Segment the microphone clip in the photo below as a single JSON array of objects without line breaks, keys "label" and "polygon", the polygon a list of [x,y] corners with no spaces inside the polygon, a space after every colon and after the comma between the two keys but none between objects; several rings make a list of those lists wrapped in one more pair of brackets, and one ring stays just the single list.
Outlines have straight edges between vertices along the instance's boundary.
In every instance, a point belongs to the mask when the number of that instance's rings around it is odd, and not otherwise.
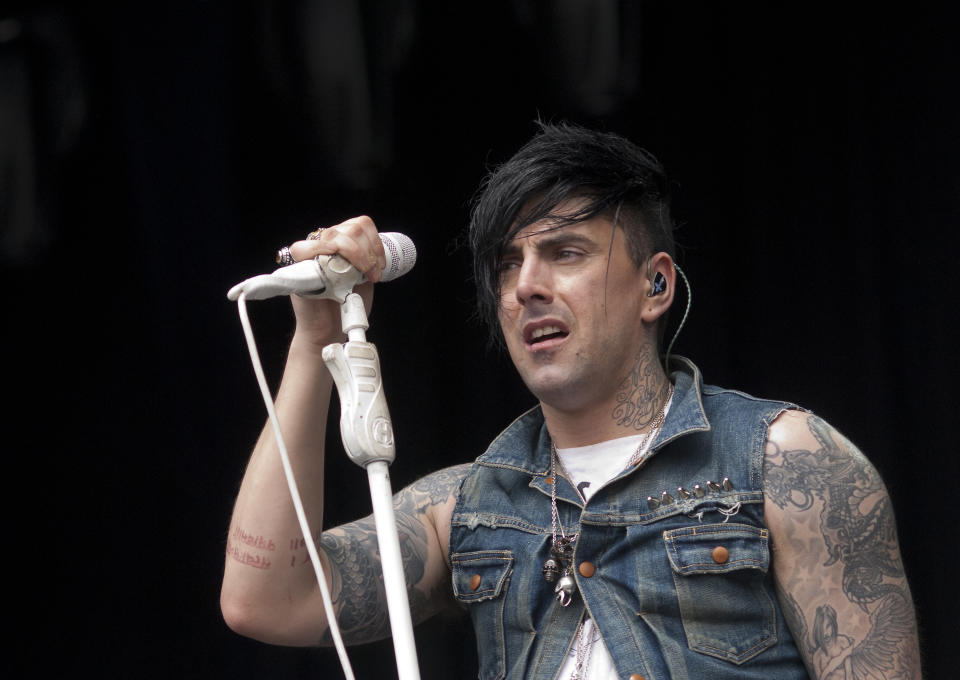
[{"label": "microphone clip", "polygon": [[347,298],[352,292],[355,286],[366,280],[364,275],[355,268],[345,259],[337,255],[329,256],[321,255],[314,258],[317,266],[322,273],[322,279],[328,284],[319,290],[299,292],[300,297],[333,299],[345,306]]},{"label": "microphone clip", "polygon": [[394,434],[383,388],[379,359],[376,347],[364,339],[368,323],[362,299],[357,293],[348,293],[341,307],[341,319],[343,330],[348,336],[348,343],[327,345],[322,352],[322,357],[336,384],[341,407],[340,429],[343,443],[349,458],[358,465],[365,468],[374,461],[392,463],[395,457]]}]

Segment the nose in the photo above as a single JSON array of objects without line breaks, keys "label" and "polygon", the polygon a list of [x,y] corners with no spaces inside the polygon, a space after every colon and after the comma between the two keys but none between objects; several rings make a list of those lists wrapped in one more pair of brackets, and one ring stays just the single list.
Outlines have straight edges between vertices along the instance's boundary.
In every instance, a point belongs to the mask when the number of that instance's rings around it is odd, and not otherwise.
[{"label": "nose", "polygon": [[517,300],[522,306],[534,301],[548,303],[552,301],[552,281],[549,268],[540,258],[534,256],[525,258],[519,270],[516,282],[516,289],[515,293]]}]

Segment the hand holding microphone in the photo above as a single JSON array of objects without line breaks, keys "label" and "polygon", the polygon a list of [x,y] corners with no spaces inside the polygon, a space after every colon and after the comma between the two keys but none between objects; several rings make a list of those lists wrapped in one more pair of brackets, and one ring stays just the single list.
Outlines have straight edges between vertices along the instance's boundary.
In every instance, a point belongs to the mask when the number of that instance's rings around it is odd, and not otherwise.
[{"label": "hand holding microphone", "polygon": [[[276,261],[283,265],[272,273],[255,276],[231,288],[227,298],[240,301],[241,310],[245,310],[245,300],[256,300],[291,294],[299,297],[338,302],[342,331],[349,340],[344,344],[336,342],[324,346],[321,356],[336,384],[341,404],[341,433],[348,456],[363,468],[375,462],[390,463],[394,456],[393,430],[382,387],[378,354],[374,345],[366,341],[365,332],[368,327],[366,305],[360,294],[353,294],[353,287],[368,281],[390,281],[408,272],[415,265],[416,251],[409,237],[398,233],[378,233],[369,217],[352,219],[334,228],[318,230],[279,252]],[[332,328],[330,316],[335,306],[328,302],[317,304],[302,301],[294,303],[298,318],[298,333],[301,326],[301,316],[323,318],[323,335]]]},{"label": "hand holding microphone", "polygon": [[356,218],[342,224],[351,230],[345,231],[335,228],[320,230],[311,234],[311,239],[293,244],[284,254],[300,261],[279,268],[272,273],[255,276],[233,287],[228,293],[228,299],[235,300],[242,294],[252,300],[292,294],[313,298],[330,299],[342,302],[355,286],[365,281],[390,281],[410,271],[416,260],[416,250],[410,238],[398,233],[377,233],[370,218]]}]

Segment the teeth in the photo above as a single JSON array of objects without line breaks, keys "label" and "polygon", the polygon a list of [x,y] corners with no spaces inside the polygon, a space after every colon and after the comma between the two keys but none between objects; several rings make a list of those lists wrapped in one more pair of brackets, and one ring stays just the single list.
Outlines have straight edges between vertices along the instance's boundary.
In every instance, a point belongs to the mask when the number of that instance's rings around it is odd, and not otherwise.
[{"label": "teeth", "polygon": [[562,332],[560,328],[555,326],[546,326],[544,327],[538,328],[533,331],[531,337],[532,340],[535,340],[545,335],[553,334]]}]

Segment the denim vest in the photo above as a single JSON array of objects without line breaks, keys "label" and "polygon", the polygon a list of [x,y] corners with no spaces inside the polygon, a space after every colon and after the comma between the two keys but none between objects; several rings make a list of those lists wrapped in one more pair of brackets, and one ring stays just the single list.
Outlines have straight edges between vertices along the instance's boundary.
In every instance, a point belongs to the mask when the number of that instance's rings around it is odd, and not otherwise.
[{"label": "denim vest", "polygon": [[[698,680],[704,678],[806,679],[806,673],[776,597],[770,567],[770,538],[763,516],[762,461],[769,423],[792,404],[759,400],[742,393],[704,385],[696,366],[679,358],[680,370],[674,373],[675,392],[669,414],[645,461],[596,490],[584,507],[570,482],[559,474],[556,489],[559,519],[567,534],[578,531],[573,564],[591,562],[595,570],[588,578],[574,568],[579,593],[567,607],[561,606],[541,571],[551,546],[550,438],[538,406],[520,417],[492,443],[463,480],[451,525],[450,553],[454,594],[471,614],[477,638],[481,678],[555,679],[587,609],[594,620],[621,678],[638,675],[646,680]],[[664,501],[652,508],[648,496]]]}]

